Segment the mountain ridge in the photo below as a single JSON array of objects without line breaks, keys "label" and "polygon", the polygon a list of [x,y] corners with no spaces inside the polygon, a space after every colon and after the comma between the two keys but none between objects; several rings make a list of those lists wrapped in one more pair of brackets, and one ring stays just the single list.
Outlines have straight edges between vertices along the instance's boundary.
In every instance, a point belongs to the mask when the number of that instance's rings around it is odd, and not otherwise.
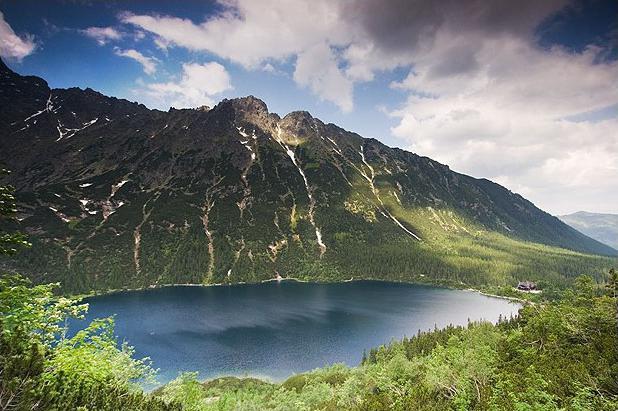
[{"label": "mountain ridge", "polygon": [[[282,116],[269,112],[266,103],[253,96],[224,100],[212,108],[156,110],[87,89],[50,89],[42,78],[18,75],[0,66],[0,159],[13,173],[5,180],[15,186],[22,211],[14,228],[28,232],[39,245],[22,256],[4,263],[5,267],[26,272],[37,281],[61,280],[74,290],[185,282],[209,283],[259,281],[279,274],[320,280],[355,277],[415,280],[425,278],[467,284],[511,281],[522,276],[534,276],[531,263],[518,254],[533,251],[552,259],[561,254],[565,260],[594,258],[545,246],[558,246],[581,252],[615,255],[615,251],[581,234],[500,185],[451,171],[448,166],[323,122],[305,111],[295,111]],[[489,272],[509,248],[508,264],[496,275]],[[557,270],[545,277],[557,278]]]},{"label": "mountain ridge", "polygon": [[618,214],[606,213],[595,213],[583,211],[580,211],[566,215],[557,216],[562,221],[588,236],[617,250],[618,250]]}]

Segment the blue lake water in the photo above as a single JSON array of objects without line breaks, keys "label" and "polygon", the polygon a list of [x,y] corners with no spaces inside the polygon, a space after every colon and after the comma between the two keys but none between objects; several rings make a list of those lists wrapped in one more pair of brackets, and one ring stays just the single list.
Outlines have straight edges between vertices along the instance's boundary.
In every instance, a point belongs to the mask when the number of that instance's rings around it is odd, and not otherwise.
[{"label": "blue lake water", "polygon": [[[86,320],[115,315],[116,333],[121,341],[126,341],[135,347],[137,357],[150,357],[155,368],[160,368],[158,382],[164,383],[176,377],[180,371],[198,371],[201,380],[223,375],[256,376],[273,380],[284,379],[292,374],[339,362],[354,366],[360,362],[364,350],[425,330],[452,324],[466,324],[469,319],[496,321],[500,314],[507,317],[517,313],[519,305],[503,299],[484,296],[474,292],[417,285],[366,281],[337,284],[314,284],[286,281],[251,285],[200,287],[181,286],[119,293],[85,299],[91,305]],[[70,324],[73,330],[84,325],[83,320]]]}]

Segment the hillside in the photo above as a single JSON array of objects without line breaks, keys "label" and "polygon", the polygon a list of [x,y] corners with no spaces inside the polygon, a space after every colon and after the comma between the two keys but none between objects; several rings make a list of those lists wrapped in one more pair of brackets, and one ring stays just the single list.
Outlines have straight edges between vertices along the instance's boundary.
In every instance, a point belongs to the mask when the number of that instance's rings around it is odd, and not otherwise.
[{"label": "hillside", "polygon": [[18,75],[0,63],[0,162],[13,172],[5,180],[16,188],[20,214],[15,228],[28,233],[35,247],[3,262],[5,268],[21,271],[38,282],[60,281],[69,292],[178,283],[229,283],[264,280],[280,276],[319,280],[340,280],[352,277],[475,285],[491,284],[502,285],[524,278],[556,283],[582,272],[596,274],[611,265],[608,258],[582,254],[616,255],[616,251],[576,231],[520,196],[490,181],[462,175],[433,160],[365,138],[314,118],[308,112],[292,112],[283,117],[269,112],[265,103],[253,96],[223,101],[213,108],[150,110],[142,105],[105,96],[90,89],[51,89],[41,78]]},{"label": "hillside", "polygon": [[614,214],[591,213],[582,211],[566,215],[558,216],[558,218],[567,224],[590,237],[600,242],[608,245],[615,249],[618,249],[618,215]]}]

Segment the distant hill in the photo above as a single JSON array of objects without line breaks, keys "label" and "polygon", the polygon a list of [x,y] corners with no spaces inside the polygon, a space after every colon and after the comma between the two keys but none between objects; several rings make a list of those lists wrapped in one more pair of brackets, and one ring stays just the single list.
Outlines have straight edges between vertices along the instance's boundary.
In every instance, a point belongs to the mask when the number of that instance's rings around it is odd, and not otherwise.
[{"label": "distant hill", "polygon": [[616,251],[582,234],[520,196],[495,183],[453,172],[448,166],[325,123],[302,110],[282,116],[270,112],[264,102],[252,96],[223,101],[212,108],[161,111],[103,95],[91,89],[51,89],[42,78],[18,75],[0,62],[0,162],[13,172],[1,182],[15,186],[20,212],[14,229],[27,233],[34,246],[0,265],[28,275],[37,282],[60,281],[68,291],[189,283],[225,283],[256,282],[281,276],[312,280],[377,279],[430,282],[459,285],[514,284],[517,280],[562,281],[584,272],[599,274],[613,264],[609,259],[589,254],[616,255]]},{"label": "distant hill", "polygon": [[593,213],[582,211],[557,217],[567,224],[590,237],[610,246],[618,251],[618,214],[609,214]]}]

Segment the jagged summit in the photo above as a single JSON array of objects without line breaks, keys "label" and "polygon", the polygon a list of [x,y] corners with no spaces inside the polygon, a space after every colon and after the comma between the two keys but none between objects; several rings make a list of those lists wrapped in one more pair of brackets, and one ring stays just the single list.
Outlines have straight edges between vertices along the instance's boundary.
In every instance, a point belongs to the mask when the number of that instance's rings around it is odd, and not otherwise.
[{"label": "jagged summit", "polygon": [[298,127],[309,127],[315,124],[325,125],[322,121],[314,117],[307,111],[300,110],[291,112],[285,115],[281,118],[278,114],[269,112],[267,104],[261,99],[252,95],[247,96],[223,100],[215,106],[215,109],[223,109],[232,108],[239,116],[248,116],[249,118],[262,117],[270,117],[276,119],[280,119],[282,123],[290,126],[295,125]]},{"label": "jagged summit", "polygon": [[308,111],[292,111],[284,116],[282,119],[284,122],[301,124],[306,126],[307,125],[315,124],[317,122],[322,125],[325,124],[317,118],[313,117]]},{"label": "jagged summit", "polygon": [[245,112],[259,112],[268,114],[268,107],[264,101],[252,95],[247,96],[229,99],[224,99],[216,105],[219,106],[229,106],[237,110]]}]

